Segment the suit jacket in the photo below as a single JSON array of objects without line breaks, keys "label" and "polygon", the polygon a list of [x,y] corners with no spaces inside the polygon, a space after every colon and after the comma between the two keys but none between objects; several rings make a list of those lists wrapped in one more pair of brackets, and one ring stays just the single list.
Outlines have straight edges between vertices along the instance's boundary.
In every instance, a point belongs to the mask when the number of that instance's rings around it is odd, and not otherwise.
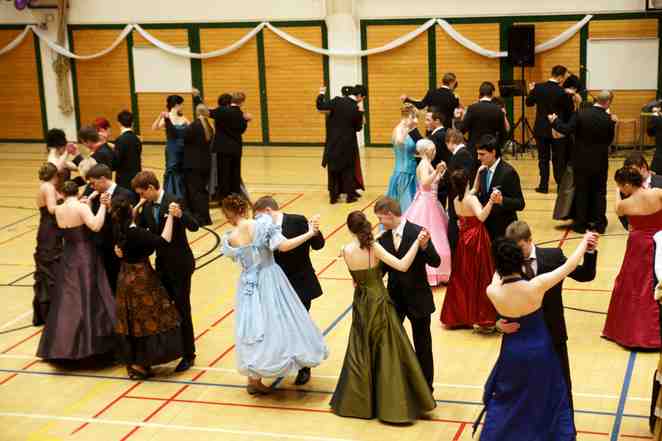
[{"label": "suit jacket", "polygon": [[434,142],[436,149],[435,157],[432,161],[432,165],[435,167],[442,161],[448,165],[449,161],[452,156],[445,143],[446,129],[442,127],[435,132],[429,134],[428,138]]},{"label": "suit jacket", "polygon": [[[93,237],[97,247],[114,250],[113,226],[111,217],[110,210],[107,210],[103,226],[99,232],[94,233]],[[123,187],[118,184],[115,189],[111,197],[111,202],[124,198],[132,203],[135,203],[135,196],[133,192]],[[100,197],[96,197],[92,202],[91,207],[92,212],[96,214],[100,207]],[[88,186],[83,194],[89,195],[92,191],[91,187]]]},{"label": "suit jacket", "polygon": [[[662,188],[662,176],[653,174],[651,174],[650,188]],[[627,216],[619,216],[619,219],[624,228],[627,230],[629,229],[629,222]],[[625,199],[625,195],[621,193],[621,197]]]},{"label": "suit jacket", "polygon": [[456,127],[464,133],[469,133],[468,144],[473,150],[475,147],[480,140],[482,136],[487,134],[495,136],[500,146],[504,143],[507,137],[504,114],[498,105],[490,101],[483,100],[475,103],[469,106],[464,117],[461,121],[457,121]]},{"label": "suit jacket", "polygon": [[[414,261],[407,272],[400,272],[384,264],[385,271],[389,273],[388,282],[388,290],[398,312],[413,317],[422,317],[431,315],[435,310],[435,306],[431,289],[427,281],[426,264],[432,267],[437,267],[441,264],[441,260],[431,240],[425,249],[419,249]],[[401,259],[417,239],[422,227],[406,220],[400,245],[397,251],[395,250],[392,230],[386,231],[378,240],[380,244],[386,251]]]},{"label": "suit jacket", "polygon": [[[318,234],[300,246],[288,252],[281,252],[276,249],[275,256],[276,263],[282,268],[302,302],[305,303],[322,295],[322,290],[310,258],[310,249],[319,250],[323,248],[325,244],[324,237],[320,231]],[[282,234],[287,238],[292,238],[304,234],[308,231],[308,221],[305,216],[293,214],[284,214],[282,224]]]},{"label": "suit jacket", "polygon": [[429,90],[421,101],[417,101],[409,99],[405,100],[419,109],[422,109],[426,107],[429,109],[433,107],[437,109],[442,115],[444,119],[442,122],[445,127],[450,127],[453,120],[455,108],[459,107],[460,103],[454,92],[447,88],[443,87],[433,90]]},{"label": "suit jacket", "polygon": [[248,127],[248,123],[245,119],[242,110],[237,106],[229,106],[227,107],[219,107],[210,111],[210,116],[215,120],[215,136],[212,151],[218,153],[234,156],[241,156],[243,148],[243,134]]},{"label": "suit jacket", "polygon": [[[199,226],[196,220],[188,211],[184,210],[182,217],[174,219],[172,238],[168,245],[157,249],[156,258],[156,270],[160,272],[168,271],[176,277],[190,277],[195,268],[195,260],[186,235],[186,230],[197,231]],[[154,216],[154,203],[149,201],[144,204],[138,218],[138,225],[157,235],[161,234],[165,224],[165,217],[168,213],[168,208],[171,202],[178,202],[174,195],[165,192],[159,210],[157,223]]]},{"label": "suit jacket", "polygon": [[333,172],[342,171],[355,165],[355,153],[358,149],[358,142],[356,133],[362,129],[363,123],[363,113],[359,110],[357,102],[349,97],[336,97],[329,101],[325,95],[320,94],[317,98],[316,104],[317,110],[330,112],[326,118],[326,140],[322,164],[323,168],[328,165],[328,169]]},{"label": "suit jacket", "polygon": [[475,164],[473,153],[465,146],[457,150],[455,154],[451,154],[447,163],[447,170],[440,181],[438,187],[438,199],[441,201],[445,193],[447,195],[448,203],[448,213],[450,219],[455,219],[455,216],[453,200],[457,195],[453,190],[450,181],[450,177],[453,172],[460,169],[464,169],[467,174],[471,179],[472,172]]},{"label": "suit jacket", "polygon": [[208,171],[211,169],[211,149],[210,144],[211,140],[206,140],[202,120],[197,119],[186,127],[184,135],[184,146],[183,167],[184,169]]},{"label": "suit jacket", "polygon": [[574,171],[596,172],[608,169],[608,154],[615,135],[615,123],[603,107],[591,106],[573,114],[566,124],[558,119],[552,124],[556,130],[567,135],[574,134],[575,146],[572,158]]},{"label": "suit jacket", "polygon": [[[115,154],[114,152],[107,143],[104,143],[94,152],[90,155],[98,164],[103,164],[108,166],[112,170],[114,170]],[[84,158],[83,156],[79,154],[73,160],[74,164],[78,166]]]},{"label": "suit jacket", "polygon": [[504,235],[507,227],[510,223],[518,219],[517,212],[524,209],[525,203],[521,188],[519,176],[516,170],[508,163],[501,159],[494,172],[489,188],[486,185],[486,174],[487,170],[481,171],[480,184],[479,199],[484,206],[487,203],[494,188],[498,186],[503,196],[503,203],[500,205],[494,204],[490,214],[485,223],[486,228],[492,240]]},{"label": "suit jacket", "polygon": [[542,138],[552,138],[551,125],[548,119],[548,115],[555,113],[562,119],[566,119],[566,116],[573,112],[573,107],[572,100],[567,100],[565,91],[559,84],[553,81],[549,81],[542,83],[537,83],[526,99],[526,106],[531,107],[537,105],[534,129],[534,136]]},{"label": "suit jacket", "polygon": [[116,140],[115,145],[115,149],[113,161],[113,168],[116,172],[115,180],[118,185],[127,189],[131,189],[131,181],[142,169],[141,161],[142,149],[142,143],[139,137],[131,130],[129,130],[120,135]]},{"label": "suit jacket", "polygon": [[[549,330],[554,344],[564,343],[567,339],[567,334],[562,297],[563,281],[548,290],[545,295],[543,301],[543,310],[545,321]],[[544,248],[536,247],[537,274],[541,274],[551,272],[564,264],[567,259],[560,248]],[[580,282],[585,282],[592,281],[595,277],[596,273],[597,251],[584,254],[584,262],[568,275],[573,279]]]}]

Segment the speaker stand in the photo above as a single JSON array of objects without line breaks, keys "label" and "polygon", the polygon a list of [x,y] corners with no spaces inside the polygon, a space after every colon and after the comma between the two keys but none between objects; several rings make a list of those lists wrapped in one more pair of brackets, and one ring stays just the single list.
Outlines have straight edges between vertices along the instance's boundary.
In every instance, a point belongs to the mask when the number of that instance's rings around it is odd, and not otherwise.
[{"label": "speaker stand", "polygon": [[[513,148],[513,157],[517,158],[518,152],[525,153],[531,146],[531,141],[533,138],[533,130],[526,115],[525,101],[528,88],[525,78],[525,69],[523,64],[520,65],[521,71],[521,77],[524,82],[525,89],[521,95],[521,115],[511,130],[510,137]],[[517,141],[515,137],[518,127],[521,129],[521,141]]]}]

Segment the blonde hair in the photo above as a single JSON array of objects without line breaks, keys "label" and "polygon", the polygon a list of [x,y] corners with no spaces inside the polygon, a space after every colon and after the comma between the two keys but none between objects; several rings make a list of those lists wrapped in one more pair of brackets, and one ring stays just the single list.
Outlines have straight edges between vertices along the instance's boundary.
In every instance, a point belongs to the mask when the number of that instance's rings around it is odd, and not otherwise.
[{"label": "blonde hair", "polygon": [[198,104],[196,107],[196,116],[200,119],[205,135],[205,139],[208,143],[214,134],[214,131],[210,124],[208,120],[210,113],[208,107],[204,104]]},{"label": "blonde hair", "polygon": [[436,147],[433,141],[426,139],[420,139],[416,144],[416,152],[419,157],[427,157]]},{"label": "blonde hair", "polygon": [[402,145],[408,135],[409,129],[403,125],[404,121],[411,118],[415,118],[417,115],[417,109],[410,103],[406,103],[402,105],[400,112],[401,116],[401,120],[395,128],[393,132],[393,143],[396,145]]},{"label": "blonde hair", "polygon": [[88,172],[96,165],[97,165],[97,161],[93,158],[91,157],[87,157],[89,158],[84,159],[79,163],[78,168],[79,173],[83,179],[85,179]]}]

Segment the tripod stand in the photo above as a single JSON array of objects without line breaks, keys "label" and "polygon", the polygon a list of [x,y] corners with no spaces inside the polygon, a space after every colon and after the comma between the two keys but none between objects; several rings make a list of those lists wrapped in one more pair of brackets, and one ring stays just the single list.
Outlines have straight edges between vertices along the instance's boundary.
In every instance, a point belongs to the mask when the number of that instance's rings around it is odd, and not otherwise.
[{"label": "tripod stand", "polygon": [[[524,65],[520,64],[521,72],[521,76],[523,85],[521,93],[517,94],[521,97],[521,115],[511,130],[510,139],[513,146],[513,153],[514,157],[517,157],[517,152],[524,153],[527,149],[531,147],[531,140],[533,137],[533,131],[526,115],[525,99],[527,94],[528,88],[525,79],[525,74]],[[521,129],[521,142],[519,142],[514,138],[519,126]],[[527,130],[530,135],[531,136],[527,136]]]}]

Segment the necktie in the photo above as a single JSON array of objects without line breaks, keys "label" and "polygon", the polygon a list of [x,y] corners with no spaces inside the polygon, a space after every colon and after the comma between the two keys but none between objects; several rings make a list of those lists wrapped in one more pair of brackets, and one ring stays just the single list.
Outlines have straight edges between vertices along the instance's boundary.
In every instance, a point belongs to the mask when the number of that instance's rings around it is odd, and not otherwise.
[{"label": "necktie", "polygon": [[524,276],[526,280],[530,280],[534,278],[536,276],[535,275],[532,264],[534,260],[535,259],[529,258],[524,260]]},{"label": "necktie", "polygon": [[486,191],[489,190],[491,184],[493,173],[491,169],[487,169],[486,172],[486,184],[487,186]]},{"label": "necktie", "polygon": [[401,243],[402,238],[400,234],[397,232],[395,232],[394,235],[394,245],[396,252],[399,248]]},{"label": "necktie", "polygon": [[160,204],[158,203],[154,203],[153,206],[153,214],[156,225],[159,226],[159,220]]}]

